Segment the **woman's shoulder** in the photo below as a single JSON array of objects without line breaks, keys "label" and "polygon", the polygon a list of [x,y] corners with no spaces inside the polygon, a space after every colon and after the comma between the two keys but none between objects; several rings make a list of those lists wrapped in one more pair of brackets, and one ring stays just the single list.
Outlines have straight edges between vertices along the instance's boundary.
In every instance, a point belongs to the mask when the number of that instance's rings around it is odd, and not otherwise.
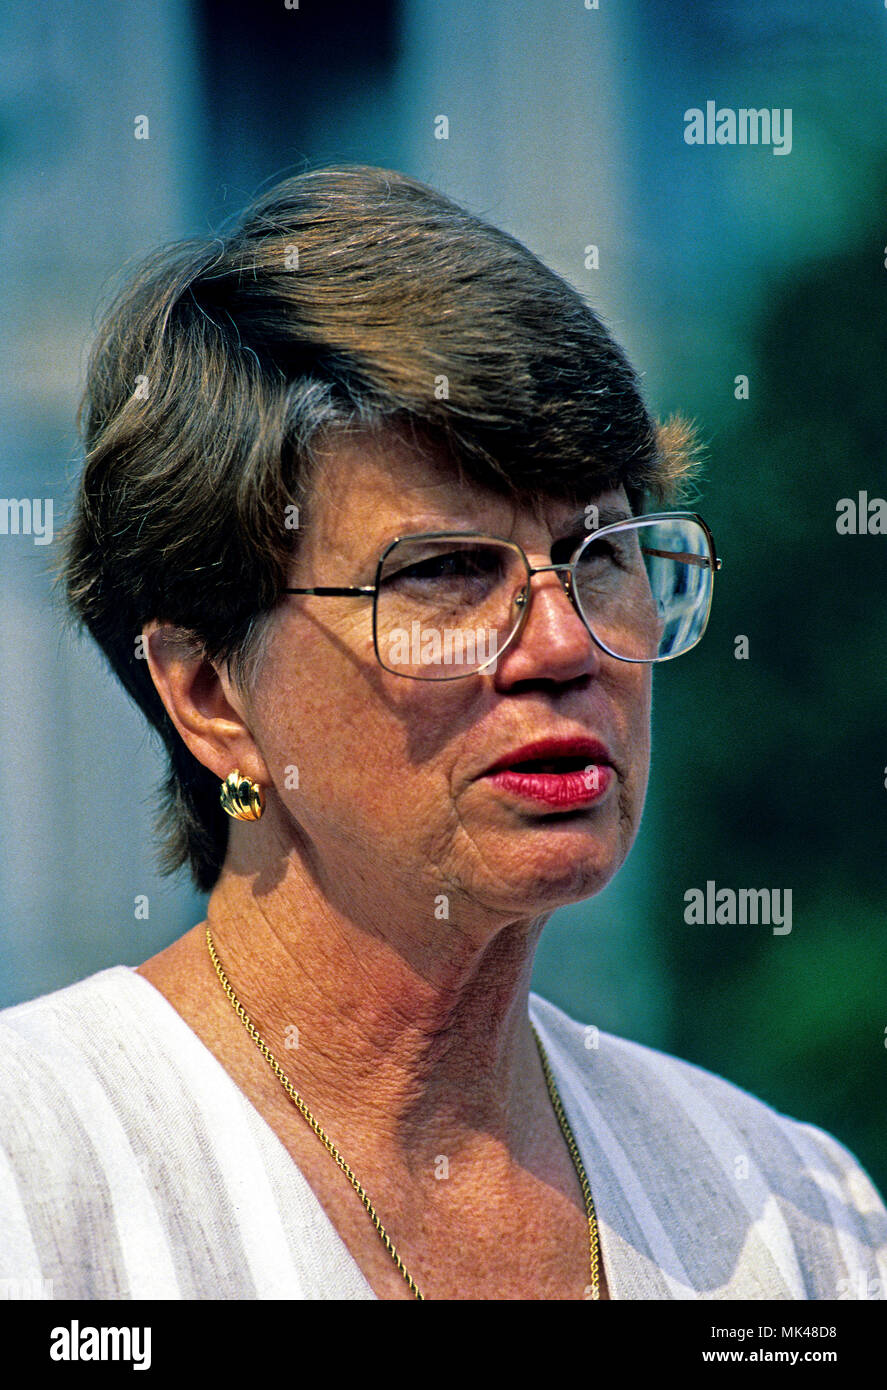
[{"label": "woman's shoulder", "polygon": [[0,1025],[14,1027],[17,1031],[21,1025],[28,1026],[28,1020],[35,1020],[41,1016],[46,1019],[61,1010],[78,1012],[89,1007],[92,1000],[118,997],[131,993],[134,983],[137,993],[139,977],[134,967],[117,964],[86,977],[0,1009]]},{"label": "woman's shoulder", "polygon": [[289,1155],[208,1049],[157,989],[132,968],[120,965],[0,1013],[0,1277],[52,1278],[54,1298],[129,1298],[372,1297],[372,1293]]},{"label": "woman's shoulder", "polygon": [[117,1011],[131,1012],[133,1001],[140,999],[141,991],[133,987],[134,969],[119,964],[75,982],[7,1007],[0,1009],[0,1033],[5,1047],[17,1048],[30,1044],[34,1055],[45,1049],[74,1050],[89,1035],[107,1032]]},{"label": "woman's shoulder", "polygon": [[16,1054],[18,1063],[39,1070],[41,1062],[74,1062],[79,1056],[102,1052],[126,1050],[128,1041],[141,1043],[145,1029],[159,1045],[169,1029],[175,1030],[175,1015],[160,994],[131,967],[117,965],[65,986],[0,1010],[0,1055]]},{"label": "woman's shoulder", "polygon": [[801,1133],[839,1166],[859,1168],[856,1158],[831,1135],[813,1125],[789,1117],[739,1085],[700,1066],[657,1049],[581,1023],[541,996],[530,994],[530,1015],[547,1049],[569,1068],[575,1088],[611,1113],[629,1109],[636,1114],[649,1113],[651,1119],[668,1107],[683,1115],[683,1125],[715,1132],[720,1116],[737,1133],[757,1139],[758,1144],[778,1144],[781,1136],[791,1133],[795,1138]]},{"label": "woman's shoulder", "polygon": [[[722,1207],[725,1221],[730,1208],[761,1213],[769,1208],[802,1239],[799,1213],[816,1225],[828,1225],[848,1248],[855,1242],[881,1260],[882,1277],[887,1274],[887,1213],[882,1198],[856,1157],[830,1134],[816,1126],[788,1116],[740,1086],[693,1063],[579,1022],[549,1001],[531,993],[530,1016],[548,1054],[568,1116],[614,1177],[614,1188],[655,1191],[667,1208],[672,1198],[699,1213]],[[872,1297],[887,1295],[887,1278],[881,1278]]]},{"label": "woman's shoulder", "polygon": [[77,1144],[77,1136],[104,1115],[109,1132],[124,1117],[138,1124],[152,1116],[152,1090],[182,1097],[209,1088],[220,1071],[200,1041],[161,994],[130,966],[117,965],[51,992],[0,1010],[0,1150],[31,1149],[55,1154],[58,1161]]}]

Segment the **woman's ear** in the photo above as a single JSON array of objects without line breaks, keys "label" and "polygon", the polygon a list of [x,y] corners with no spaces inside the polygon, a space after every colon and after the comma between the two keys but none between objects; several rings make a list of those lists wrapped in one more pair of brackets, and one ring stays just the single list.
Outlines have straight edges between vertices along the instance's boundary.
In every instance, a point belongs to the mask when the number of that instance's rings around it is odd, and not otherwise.
[{"label": "woman's ear", "polygon": [[252,735],[244,702],[223,664],[215,665],[209,661],[194,635],[172,624],[151,620],[143,629],[144,647],[150,673],[160,697],[175,727],[193,756],[222,780],[236,767],[245,776],[265,786],[272,780],[265,762]]}]

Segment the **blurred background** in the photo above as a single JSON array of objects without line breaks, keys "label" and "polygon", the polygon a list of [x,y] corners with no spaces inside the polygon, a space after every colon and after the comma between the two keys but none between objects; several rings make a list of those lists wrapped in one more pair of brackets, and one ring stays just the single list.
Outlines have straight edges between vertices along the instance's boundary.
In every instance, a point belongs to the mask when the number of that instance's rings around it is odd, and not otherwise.
[{"label": "blurred background", "polygon": [[[349,160],[394,167],[437,187],[519,238],[589,298],[642,373],[652,409],[690,413],[707,445],[707,469],[698,502],[724,558],[706,641],[654,678],[654,763],[643,827],[628,864],[602,896],[552,917],[539,953],[534,987],[577,1018],[699,1063],[843,1140],[887,1191],[887,690],[887,535],[837,533],[839,499],[886,496],[887,12],[866,0],[763,0],[751,7],[720,0],[485,0],[300,0],[50,3],[8,5],[0,22],[0,224],[4,243],[1,497],[52,499],[56,530],[66,517],[80,462],[73,419],[99,307],[129,265],[163,240],[212,232],[270,182],[319,164]],[[0,534],[0,758],[6,792],[0,839],[0,1007],[43,993],[116,963],[138,964],[202,919],[204,902],[185,882],[156,876],[151,828],[160,754],[88,642],[64,635],[50,577],[57,546]],[[792,110],[792,149],[684,143],[684,111],[706,105]],[[716,887],[792,890],[792,932],[777,936],[767,925],[699,926],[684,921],[686,891]]]}]

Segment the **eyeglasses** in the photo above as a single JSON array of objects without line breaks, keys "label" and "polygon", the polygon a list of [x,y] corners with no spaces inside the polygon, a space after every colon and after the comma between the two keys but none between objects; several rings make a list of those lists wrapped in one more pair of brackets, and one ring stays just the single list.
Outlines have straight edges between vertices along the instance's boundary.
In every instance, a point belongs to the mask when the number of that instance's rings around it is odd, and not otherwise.
[{"label": "eyeglasses", "polygon": [[[709,619],[715,571],[721,568],[711,531],[701,517],[690,511],[652,514],[614,523],[590,532],[562,562],[532,567],[523,549],[513,541],[476,532],[434,532],[395,538],[381,553],[372,586],[286,588],[285,593],[334,597],[373,596],[373,647],[383,669],[411,679],[449,680],[495,669],[499,657],[519,636],[529,611],[531,578],[536,574],[554,571],[596,645],[615,659],[636,663],[660,663],[686,653],[700,641]],[[554,543],[551,560],[575,542],[575,536]]]}]

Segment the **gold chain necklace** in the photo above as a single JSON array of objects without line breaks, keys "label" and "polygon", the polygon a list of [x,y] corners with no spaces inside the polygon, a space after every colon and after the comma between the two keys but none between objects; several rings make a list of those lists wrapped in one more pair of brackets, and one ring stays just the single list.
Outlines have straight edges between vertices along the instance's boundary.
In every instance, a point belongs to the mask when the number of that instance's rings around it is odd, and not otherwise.
[{"label": "gold chain necklace", "polygon": [[[259,1034],[240,1003],[226,976],[214,947],[211,931],[207,926],[206,941],[212,962],[224,990],[244,1026],[292,1100],[348,1179],[359,1196],[388,1252],[416,1299],[424,1301],[424,1296],[411,1276],[386,1232],[367,1193],[352,1170],[312,1114]],[[590,1299],[599,1300],[599,1249],[597,1223],[590,1187],[576,1142],[563,1108],[543,1046],[535,1028],[531,1023],[550,1097],[578,1176],[585,1204],[589,1234]]]}]

